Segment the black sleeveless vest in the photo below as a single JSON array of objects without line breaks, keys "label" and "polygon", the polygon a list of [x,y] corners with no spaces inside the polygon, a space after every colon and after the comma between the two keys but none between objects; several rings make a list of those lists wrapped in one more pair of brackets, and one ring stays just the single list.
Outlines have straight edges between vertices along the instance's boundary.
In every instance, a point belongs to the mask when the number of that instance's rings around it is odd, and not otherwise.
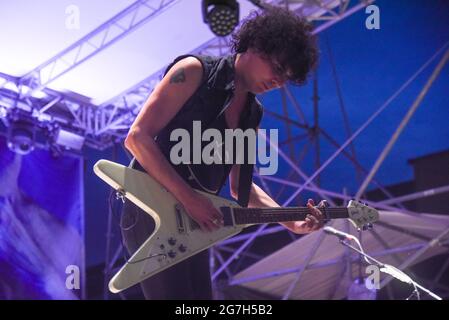
[{"label": "black sleeveless vest", "polygon": [[[193,56],[201,62],[203,67],[203,75],[201,85],[169,123],[161,130],[155,140],[163,154],[181,177],[194,188],[211,193],[218,194],[224,184],[233,164],[191,164],[173,164],[170,160],[170,150],[179,141],[170,141],[170,135],[173,130],[180,128],[187,130],[192,138],[193,134],[193,121],[201,121],[201,132],[209,128],[216,128],[224,136],[224,130],[228,128],[225,118],[224,111],[230,105],[234,92],[234,71],[235,55],[229,55],[225,57],[218,57],[195,55],[188,55],[178,56],[165,70],[164,76],[176,62],[186,57]],[[244,130],[248,128],[256,128],[261,121],[263,110],[261,105],[254,94],[248,93],[247,103],[241,114],[238,127]],[[143,167],[133,158],[131,167],[144,171]],[[244,178],[252,180],[252,165],[251,172]],[[192,140],[190,146],[192,147]]]}]

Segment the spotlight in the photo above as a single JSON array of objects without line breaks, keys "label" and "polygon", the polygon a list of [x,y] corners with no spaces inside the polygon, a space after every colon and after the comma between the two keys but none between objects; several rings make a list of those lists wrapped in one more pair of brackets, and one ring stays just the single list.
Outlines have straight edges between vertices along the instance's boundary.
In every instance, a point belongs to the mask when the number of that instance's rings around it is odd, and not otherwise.
[{"label": "spotlight", "polygon": [[76,134],[68,131],[61,128],[59,128],[56,134],[54,142],[59,145],[63,146],[67,149],[78,150],[78,151],[82,149],[85,141],[85,137]]},{"label": "spotlight", "polygon": [[202,3],[203,21],[208,24],[212,32],[217,35],[223,37],[231,34],[239,22],[239,3],[235,0],[203,0]]},{"label": "spotlight", "polygon": [[14,119],[10,124],[8,128],[8,141],[7,145],[10,150],[22,155],[25,155],[29,153],[34,150],[35,146],[36,134],[36,126],[32,119]]}]

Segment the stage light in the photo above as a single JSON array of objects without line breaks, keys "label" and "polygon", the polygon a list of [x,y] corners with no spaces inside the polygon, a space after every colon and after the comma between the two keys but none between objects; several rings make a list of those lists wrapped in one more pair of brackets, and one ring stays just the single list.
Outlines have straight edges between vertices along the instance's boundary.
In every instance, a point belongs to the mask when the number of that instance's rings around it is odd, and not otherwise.
[{"label": "stage light", "polygon": [[38,99],[42,99],[47,97],[47,94],[44,92],[40,90],[34,90],[28,86],[22,84],[18,90],[20,90],[21,94],[22,95],[26,96],[29,95],[33,97]]},{"label": "stage light", "polygon": [[38,90],[32,90],[30,94],[33,97],[37,99],[43,99],[47,97],[48,96],[44,91]]},{"label": "stage light", "polygon": [[36,131],[36,125],[32,119],[10,119],[10,124],[8,127],[7,139],[8,139],[7,145],[10,150],[19,154],[25,155],[33,151],[35,147]]},{"label": "stage light", "polygon": [[55,136],[55,143],[62,146],[75,150],[81,150],[83,146],[85,141],[85,137],[76,134],[68,131],[61,128],[59,128]]},{"label": "stage light", "polygon": [[239,22],[239,3],[235,0],[203,0],[202,4],[203,20],[206,24],[208,24],[212,32],[217,35],[223,37],[231,34]]},{"label": "stage light", "polygon": [[7,82],[3,85],[3,89],[4,88],[8,90],[12,91],[16,93],[19,93],[19,89],[17,85],[13,82],[9,81]]}]

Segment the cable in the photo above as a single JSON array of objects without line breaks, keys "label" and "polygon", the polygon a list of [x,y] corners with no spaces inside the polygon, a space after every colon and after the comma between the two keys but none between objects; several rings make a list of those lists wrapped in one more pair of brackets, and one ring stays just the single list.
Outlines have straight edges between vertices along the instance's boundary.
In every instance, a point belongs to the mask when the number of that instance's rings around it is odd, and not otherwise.
[{"label": "cable", "polygon": [[[137,218],[133,225],[129,226],[131,227],[124,228],[121,223],[121,216],[119,212],[115,210],[116,206],[113,205],[117,203],[118,198],[115,199],[116,202],[114,204],[114,195],[118,191],[115,191],[112,187],[111,189],[108,202],[109,202],[109,209],[112,214],[112,216],[114,220],[119,227],[120,229],[125,231],[129,230],[137,224],[138,218],[137,216]],[[124,243],[122,235],[120,231],[120,242],[124,250],[123,251],[123,258],[126,262],[130,259],[127,249],[126,245]]]},{"label": "cable", "polygon": [[165,260],[165,258],[168,256],[166,254],[160,253],[158,254],[151,255],[149,256],[135,261],[131,261],[127,260],[126,263],[129,264],[136,264],[149,259],[152,258],[159,256],[163,256]]}]

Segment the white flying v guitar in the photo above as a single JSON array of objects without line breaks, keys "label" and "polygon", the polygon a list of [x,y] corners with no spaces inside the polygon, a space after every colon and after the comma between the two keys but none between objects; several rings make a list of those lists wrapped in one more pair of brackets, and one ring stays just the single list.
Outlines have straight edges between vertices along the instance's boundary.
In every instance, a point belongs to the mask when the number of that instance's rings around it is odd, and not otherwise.
[{"label": "white flying v guitar", "polygon": [[[185,212],[176,198],[146,173],[106,160],[99,160],[94,167],[94,173],[113,188],[150,215],[155,221],[155,231],[141,246],[109,282],[109,288],[111,292],[116,293],[128,288],[221,241],[238,233],[248,226],[254,224],[288,221],[304,220],[310,210],[306,207],[266,208],[257,209],[253,208],[242,208],[236,202],[203,192],[198,191],[210,199],[215,207],[220,210],[224,218],[224,226],[214,232],[203,232],[199,227]],[[378,220],[378,211],[355,201],[350,201],[348,207],[334,207],[320,208],[327,220],[341,218],[349,218],[356,228],[361,228]]]}]

